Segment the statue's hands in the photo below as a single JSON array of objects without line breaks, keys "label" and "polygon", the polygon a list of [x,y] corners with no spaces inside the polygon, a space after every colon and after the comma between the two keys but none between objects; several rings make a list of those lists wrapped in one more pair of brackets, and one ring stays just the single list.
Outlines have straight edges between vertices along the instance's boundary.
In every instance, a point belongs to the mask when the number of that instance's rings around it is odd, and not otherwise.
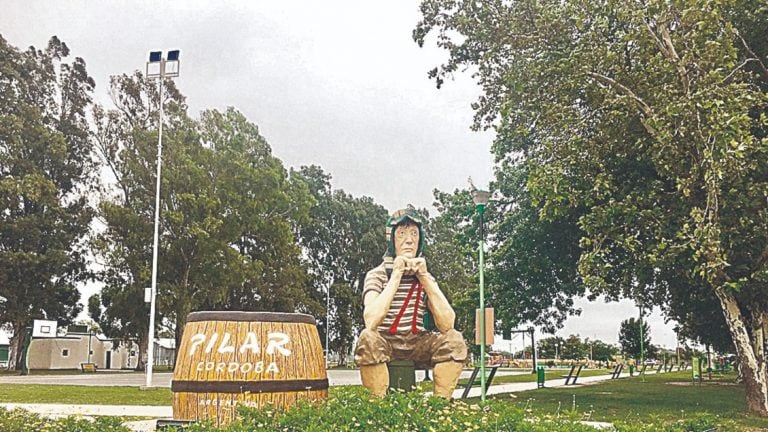
[{"label": "statue's hands", "polygon": [[407,261],[408,261],[406,257],[401,256],[397,256],[394,260],[393,265],[393,272],[396,272],[402,274],[406,273]]},{"label": "statue's hands", "polygon": [[417,277],[422,277],[429,274],[427,269],[426,260],[423,258],[417,258],[409,259],[402,256],[399,256],[395,258],[393,265],[393,272],[397,272],[406,275],[414,275]]},{"label": "statue's hands", "polygon": [[425,258],[421,257],[419,258],[415,258],[410,260],[410,267],[415,275],[419,278],[429,275]]}]

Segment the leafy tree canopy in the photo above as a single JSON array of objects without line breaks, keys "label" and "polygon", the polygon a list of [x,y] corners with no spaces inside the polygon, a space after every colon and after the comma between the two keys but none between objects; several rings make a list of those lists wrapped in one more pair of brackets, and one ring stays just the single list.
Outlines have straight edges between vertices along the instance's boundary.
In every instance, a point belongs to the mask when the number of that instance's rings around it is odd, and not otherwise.
[{"label": "leafy tree canopy", "polygon": [[70,55],[67,45],[54,36],[43,51],[32,47],[25,51],[18,50],[0,36],[0,297],[5,299],[0,310],[0,325],[12,333],[12,350],[11,367],[16,367],[23,329],[32,325],[33,319],[56,319],[62,324],[70,323],[80,311],[77,283],[88,279],[85,242],[93,214],[86,198],[94,186],[92,148],[85,112],[91,103],[94,81],[87,73],[85,62],[79,57],[68,63],[62,61]]},{"label": "leafy tree canopy", "polygon": [[638,320],[633,317],[621,322],[619,332],[619,341],[623,353],[629,357],[637,359],[653,357],[649,351],[651,347],[650,328],[647,322]]},{"label": "leafy tree canopy", "polygon": [[762,340],[768,307],[765,292],[768,275],[768,152],[766,104],[768,11],[763,4],[744,0],[710,1],[590,2],[549,0],[489,1],[430,0],[422,3],[423,18],[413,35],[420,44],[435,30],[438,45],[450,51],[447,63],[430,72],[439,84],[459,69],[470,68],[484,92],[476,104],[475,127],[495,127],[499,136],[494,146],[497,162],[518,158],[529,167],[527,185],[541,217],[550,221],[576,219],[581,230],[579,272],[587,289],[610,298],[631,297],[646,304],[666,304],[669,293],[686,287],[681,281],[690,278],[716,298],[741,362],[747,388],[747,409],[768,416],[768,390]]},{"label": "leafy tree canopy", "polygon": [[[306,311],[312,308],[313,300],[308,293],[308,282],[296,238],[301,227],[308,222],[312,198],[304,182],[291,178],[255,125],[234,109],[204,111],[199,121],[188,117],[183,97],[169,80],[164,83],[163,102],[167,114],[164,120],[160,231],[158,266],[158,321],[174,329],[178,344],[187,314],[197,310],[237,310]],[[100,209],[107,226],[96,243],[107,265],[101,275],[105,285],[99,300],[101,307],[93,306],[92,313],[106,331],[125,338],[136,336],[146,347],[147,305],[138,302],[145,287],[150,286],[159,93],[158,84],[137,72],[112,78],[113,109],[94,109],[98,147],[103,160],[116,178],[115,186],[101,203]]]}]

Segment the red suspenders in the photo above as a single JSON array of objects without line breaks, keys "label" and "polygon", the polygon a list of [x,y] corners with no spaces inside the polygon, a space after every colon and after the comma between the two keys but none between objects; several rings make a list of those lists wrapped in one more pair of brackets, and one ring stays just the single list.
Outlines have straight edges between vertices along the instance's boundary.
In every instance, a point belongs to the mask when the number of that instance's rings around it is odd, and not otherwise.
[{"label": "red suspenders", "polygon": [[395,335],[401,319],[403,317],[413,295],[415,289],[417,292],[417,296],[415,302],[414,311],[411,330],[413,334],[417,334],[418,309],[422,291],[422,285],[418,280],[413,282],[407,294],[406,298],[395,319],[389,329],[389,335]]}]

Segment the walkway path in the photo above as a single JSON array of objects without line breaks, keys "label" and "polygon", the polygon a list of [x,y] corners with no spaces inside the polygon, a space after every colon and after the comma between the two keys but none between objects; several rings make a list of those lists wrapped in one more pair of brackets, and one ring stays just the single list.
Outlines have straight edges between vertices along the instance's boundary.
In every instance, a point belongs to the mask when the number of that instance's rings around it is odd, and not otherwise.
[{"label": "walkway path", "polygon": [[[0,376],[0,384],[29,384],[62,385],[103,386],[141,386],[145,384],[145,375],[140,373],[104,373],[98,372],[94,373],[69,375],[30,375],[26,376],[10,375]],[[352,369],[342,370],[332,368],[328,373],[329,384],[333,386],[350,385],[361,385],[359,370]],[[171,388],[172,372],[153,373],[153,385],[157,387]],[[507,370],[499,370],[497,376],[526,374],[530,372]],[[417,382],[424,379],[424,370],[417,370]],[[469,378],[471,372],[466,370],[462,374],[462,378]]]}]

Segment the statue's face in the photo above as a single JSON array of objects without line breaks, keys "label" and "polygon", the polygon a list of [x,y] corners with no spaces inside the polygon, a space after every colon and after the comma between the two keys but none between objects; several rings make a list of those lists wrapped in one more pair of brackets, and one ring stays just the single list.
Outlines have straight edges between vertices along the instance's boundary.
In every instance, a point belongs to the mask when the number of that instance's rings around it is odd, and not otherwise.
[{"label": "statue's face", "polygon": [[410,259],[415,258],[418,250],[419,240],[419,230],[418,226],[412,223],[406,223],[395,228],[394,234],[395,256],[403,256]]}]

